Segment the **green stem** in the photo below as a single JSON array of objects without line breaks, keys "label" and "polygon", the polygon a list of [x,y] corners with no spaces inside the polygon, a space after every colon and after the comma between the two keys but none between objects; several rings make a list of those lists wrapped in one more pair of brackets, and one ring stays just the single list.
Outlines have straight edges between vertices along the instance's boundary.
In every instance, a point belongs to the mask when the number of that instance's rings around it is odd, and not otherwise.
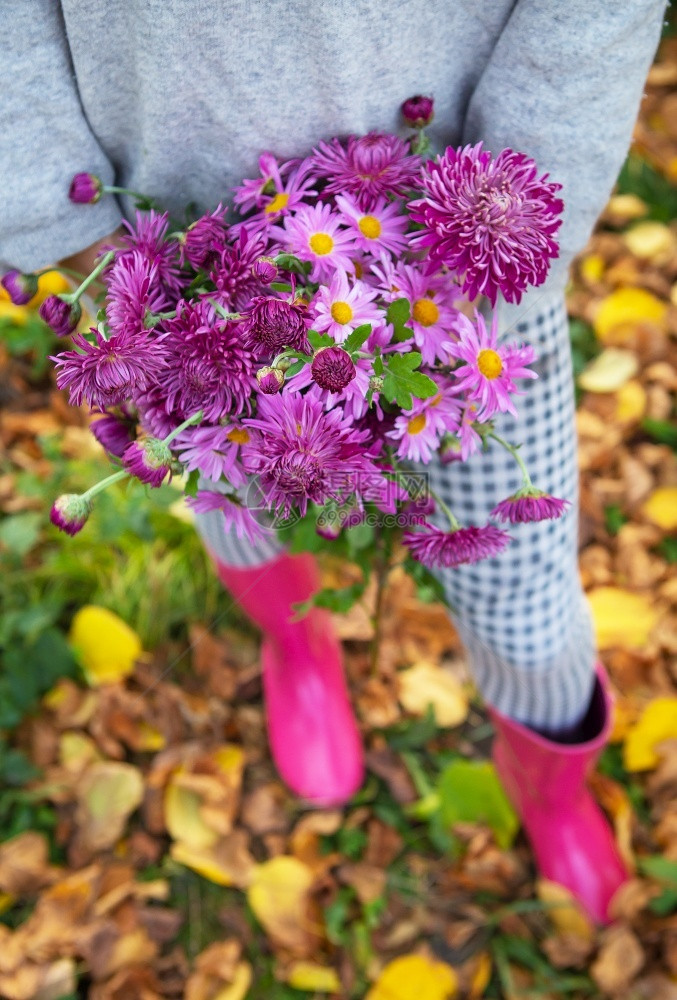
[{"label": "green stem", "polygon": [[533,484],[525,464],[518,452],[518,448],[512,445],[498,435],[492,430],[487,436],[493,439],[512,455],[519,466],[523,476],[525,486],[533,488]]},{"label": "green stem", "polygon": [[125,470],[120,470],[105,478],[92,486],[82,495],[83,499],[88,500],[114,483],[131,475]]},{"label": "green stem", "polygon": [[240,313],[233,313],[229,312],[211,297],[207,301],[211,304],[219,315],[226,320],[238,320],[242,317]]},{"label": "green stem", "polygon": [[187,427],[200,423],[204,415],[202,409],[188,418],[163,439],[163,444],[168,445]]},{"label": "green stem", "polygon": [[71,304],[76,303],[87,288],[99,275],[115,256],[115,251],[108,251],[102,258],[91,273],[87,276],[77,289],[72,293],[61,296],[63,300]]},{"label": "green stem", "polygon": [[102,188],[102,193],[125,194],[136,198],[145,200],[146,196],[133,190],[121,187],[104,185]]},{"label": "green stem", "polygon": [[436,492],[429,487],[428,487],[430,494],[447,518],[450,524],[452,531],[457,531],[460,527],[460,523],[456,518],[452,511]]}]

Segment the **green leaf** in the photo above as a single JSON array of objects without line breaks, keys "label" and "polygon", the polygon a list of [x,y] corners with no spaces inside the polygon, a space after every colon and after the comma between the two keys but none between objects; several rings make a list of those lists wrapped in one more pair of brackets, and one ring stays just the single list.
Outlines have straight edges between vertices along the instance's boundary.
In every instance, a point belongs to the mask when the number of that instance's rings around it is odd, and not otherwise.
[{"label": "green leaf", "polygon": [[677,911],[677,889],[670,888],[666,888],[660,895],[651,900],[648,904],[648,908],[654,913],[659,916],[667,916]]},{"label": "green leaf", "polygon": [[393,402],[405,409],[410,409],[412,405],[412,396],[421,399],[428,398],[436,394],[438,390],[436,384],[431,378],[415,370],[421,365],[421,353],[413,351],[407,354],[394,354],[389,356],[383,388],[383,393],[388,402]]},{"label": "green leaf", "polygon": [[184,494],[190,497],[194,497],[197,496],[200,473],[198,469],[194,469],[189,473],[184,486]]},{"label": "green leaf", "polygon": [[11,553],[21,557],[27,554],[39,540],[41,526],[43,522],[43,514],[36,512],[26,512],[7,517],[0,525],[0,543]]},{"label": "green leaf", "polygon": [[333,346],[334,342],[328,334],[324,333],[320,333],[314,330],[308,330],[308,339],[311,345],[314,349],[316,351],[324,347]]},{"label": "green leaf", "polygon": [[668,563],[673,564],[677,562],[677,537],[664,537],[656,548],[656,550]]},{"label": "green leaf", "polygon": [[349,353],[357,351],[365,343],[372,331],[372,325],[368,323],[360,326],[353,330],[346,340],[341,346]]},{"label": "green leaf", "polygon": [[479,822],[488,825],[493,832],[498,846],[505,850],[510,847],[519,828],[519,820],[502,787],[493,765],[487,761],[474,761],[459,759],[448,765],[440,775],[439,786],[442,819],[450,826],[458,822]]},{"label": "green leaf", "polygon": [[638,859],[638,865],[642,873],[661,882],[668,884],[669,886],[677,888],[677,862],[657,855]]},{"label": "green leaf", "polygon": [[307,363],[305,360],[297,360],[286,370],[285,375],[286,378],[290,378],[301,372]]},{"label": "green leaf", "polygon": [[610,505],[604,508],[604,514],[605,526],[608,533],[613,536],[617,535],[621,527],[626,523],[628,519],[624,514],[618,505]]},{"label": "green leaf", "polygon": [[407,298],[399,298],[392,302],[388,308],[386,315],[387,321],[393,325],[396,329],[404,325],[410,317],[411,313],[411,307]]},{"label": "green leaf", "polygon": [[289,283],[281,282],[274,282],[269,286],[275,291],[285,293],[289,293],[292,291],[292,287]]},{"label": "green leaf", "polygon": [[677,450],[677,427],[672,421],[664,420],[658,420],[650,418],[646,418],[641,421],[641,427],[651,437],[656,441],[670,446],[673,450]]}]

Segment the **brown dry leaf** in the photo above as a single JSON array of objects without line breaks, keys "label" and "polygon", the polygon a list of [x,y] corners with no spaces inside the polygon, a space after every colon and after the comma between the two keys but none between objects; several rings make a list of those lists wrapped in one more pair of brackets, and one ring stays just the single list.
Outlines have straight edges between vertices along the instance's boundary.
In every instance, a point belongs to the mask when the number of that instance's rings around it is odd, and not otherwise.
[{"label": "brown dry leaf", "polygon": [[75,961],[70,957],[65,957],[57,960],[43,969],[40,985],[31,1000],[61,1000],[64,996],[76,995],[77,985],[77,971]]},{"label": "brown dry leaf", "polygon": [[599,952],[590,969],[590,973],[595,982],[602,991],[609,994],[617,994],[626,989],[644,965],[645,953],[637,937],[627,926],[615,925],[602,933]]},{"label": "brown dry leaf", "polygon": [[367,994],[365,1000],[411,1000],[416,997],[420,1000],[449,1000],[457,994],[457,977],[452,967],[443,962],[434,960],[420,954],[412,954],[394,959],[383,969],[374,985]]},{"label": "brown dry leaf", "polygon": [[567,889],[560,884],[543,879],[539,879],[536,884],[536,892],[538,897],[547,907],[547,913],[550,920],[560,933],[575,935],[588,942],[594,940],[595,930],[591,922],[581,907]]},{"label": "brown dry leaf", "polygon": [[424,717],[431,705],[438,727],[449,727],[460,725],[467,717],[469,705],[467,694],[460,682],[450,673],[437,665],[422,662],[398,673],[399,691],[399,699],[404,708],[413,715]]},{"label": "brown dry leaf", "polygon": [[241,960],[242,945],[239,941],[231,940],[213,943],[195,958],[195,970],[190,976],[186,985],[185,1000],[243,1000],[252,981],[252,970],[250,964]]},{"label": "brown dry leaf", "polygon": [[587,594],[594,621],[598,647],[603,650],[615,646],[643,648],[645,646],[652,630],[658,622],[659,615],[655,608],[651,595],[637,594],[623,588],[609,586],[595,588]]},{"label": "brown dry leaf", "polygon": [[341,882],[352,887],[360,901],[364,904],[368,904],[382,897],[386,887],[387,875],[384,869],[362,862],[342,864],[338,870],[338,876]]},{"label": "brown dry leaf", "polygon": [[244,888],[248,885],[255,867],[255,863],[248,849],[248,837],[244,830],[235,829],[226,837],[220,839],[210,847],[199,848],[180,842],[174,842],[170,849],[170,856],[176,861],[192,869],[216,884]]},{"label": "brown dry leaf", "polygon": [[158,992],[161,988],[158,977],[153,969],[136,966],[122,969],[105,982],[92,984],[88,994],[88,1000],[164,1000],[164,993]]},{"label": "brown dry leaf", "polygon": [[650,260],[659,267],[673,258],[676,250],[674,235],[668,226],[662,223],[651,220],[646,220],[633,225],[623,236],[623,241],[630,251],[637,257],[643,260]]},{"label": "brown dry leaf", "polygon": [[62,767],[67,771],[76,776],[80,774],[91,764],[103,759],[94,741],[84,733],[77,730],[69,730],[62,733],[59,739],[59,760]]},{"label": "brown dry leaf", "polygon": [[100,761],[92,764],[79,779],[76,788],[78,805],[76,821],[83,843],[92,850],[102,850],[113,846],[123,833],[129,816],[141,803],[143,796],[143,778],[140,770],[130,764],[112,761]]},{"label": "brown dry leaf", "polygon": [[208,754],[203,754],[180,766],[170,777],[165,790],[164,805],[165,825],[171,836],[186,846],[198,849],[208,848],[214,845],[220,837],[229,834],[238,808],[245,760],[244,752],[240,746],[227,744]]},{"label": "brown dry leaf", "polygon": [[299,955],[311,955],[317,943],[321,928],[313,917],[310,904],[310,891],[314,882],[313,870],[296,858],[287,856],[278,856],[255,867],[247,893],[247,899],[255,915],[275,944]]},{"label": "brown dry leaf", "polygon": [[594,941],[583,938],[577,934],[567,933],[559,933],[542,940],[541,947],[549,959],[552,965],[558,968],[583,968],[594,947]]},{"label": "brown dry leaf", "polygon": [[53,713],[53,722],[59,728],[79,728],[87,725],[95,712],[98,702],[98,692],[84,690],[69,679],[62,679],[42,698],[42,705]]},{"label": "brown dry leaf", "polygon": [[14,972],[6,974],[0,974],[0,995],[6,1000],[33,1000],[38,989],[43,975],[41,968],[31,963],[26,963]]},{"label": "brown dry leaf", "polygon": [[288,813],[289,797],[282,785],[277,782],[272,782],[258,786],[245,796],[242,803],[241,814],[242,823],[253,833],[260,834],[275,832],[285,833],[289,826],[289,818]]},{"label": "brown dry leaf", "polygon": [[612,817],[616,843],[625,864],[629,871],[633,872],[635,868],[635,860],[632,845],[632,833],[635,815],[631,802],[626,791],[620,783],[595,770],[590,776],[589,781],[593,793],[601,805]]},{"label": "brown dry leaf", "polygon": [[14,896],[30,895],[59,878],[60,870],[51,866],[48,861],[49,845],[45,835],[34,831],[26,831],[0,844],[0,890]]}]

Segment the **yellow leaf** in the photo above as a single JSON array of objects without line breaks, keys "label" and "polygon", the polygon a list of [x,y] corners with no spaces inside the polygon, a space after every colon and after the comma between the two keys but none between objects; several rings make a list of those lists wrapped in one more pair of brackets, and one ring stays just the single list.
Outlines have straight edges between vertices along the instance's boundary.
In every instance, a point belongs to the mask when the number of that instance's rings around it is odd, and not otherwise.
[{"label": "yellow leaf", "polygon": [[443,962],[435,961],[424,956],[415,954],[397,958],[388,964],[381,973],[377,981],[367,995],[366,1000],[446,1000],[455,996],[457,989],[457,977],[452,967]]},{"label": "yellow leaf", "polygon": [[565,934],[573,934],[592,942],[595,936],[594,927],[583,910],[568,890],[558,883],[539,878],[536,884],[537,897],[547,906],[547,914],[558,932]]},{"label": "yellow leaf", "polygon": [[142,646],[138,635],[121,619],[115,614],[107,609],[98,606],[89,605],[80,609],[73,618],[69,639],[79,657],[88,681],[92,687],[117,681],[130,674],[133,670],[136,661],[142,653]]},{"label": "yellow leaf", "polygon": [[578,378],[579,385],[587,391],[595,393],[606,393],[614,391],[620,388],[630,380],[637,372],[639,367],[638,360],[634,352],[619,348],[609,347],[604,350],[588,364]]},{"label": "yellow leaf", "polygon": [[15,896],[11,894],[6,892],[0,891],[0,914],[4,913],[13,906],[16,900]]},{"label": "yellow leaf", "polygon": [[618,422],[624,424],[632,424],[638,422],[644,415],[646,409],[647,397],[643,386],[638,380],[632,379],[619,388],[616,395],[616,406],[615,417]]},{"label": "yellow leaf", "polygon": [[102,759],[95,742],[91,738],[78,730],[63,732],[59,739],[59,759],[62,766],[68,771],[77,773],[93,762]]},{"label": "yellow leaf", "polygon": [[166,744],[166,739],[160,730],[142,720],[138,725],[137,729],[138,735],[138,743],[135,747],[140,750],[151,751],[155,751],[163,749]]},{"label": "yellow leaf", "polygon": [[0,300],[0,322],[6,319],[18,326],[22,326],[27,322],[28,316],[26,307],[15,305],[10,301]]},{"label": "yellow leaf", "polygon": [[651,632],[658,620],[658,614],[653,605],[651,596],[636,593],[618,587],[603,586],[590,591],[588,595],[594,622],[598,648],[603,649],[619,646],[629,648],[641,648],[645,646]]},{"label": "yellow leaf", "polygon": [[170,848],[170,855],[175,861],[192,869],[213,883],[224,886],[236,885],[239,889],[246,887],[251,880],[251,876],[256,866],[247,849],[247,836],[243,830],[235,830],[229,836],[221,838],[216,844],[208,848],[197,848],[181,842],[173,843]]},{"label": "yellow leaf", "polygon": [[593,324],[598,339],[604,343],[612,341],[616,343],[622,342],[630,336],[637,325],[643,322],[663,324],[667,310],[667,304],[645,289],[628,286],[623,286],[614,291],[600,302]]},{"label": "yellow leaf", "polygon": [[603,257],[599,254],[591,253],[582,258],[579,265],[580,275],[587,281],[591,283],[596,283],[600,281],[603,275],[605,267],[605,262]]},{"label": "yellow leaf", "polygon": [[647,214],[648,208],[645,202],[637,196],[633,194],[620,194],[612,197],[608,203],[606,211],[615,216],[618,216],[628,220],[641,218]]},{"label": "yellow leaf", "polygon": [[647,705],[637,722],[628,731],[623,748],[625,768],[630,771],[640,771],[654,768],[659,762],[659,756],[655,748],[664,740],[677,739],[677,697],[661,697],[655,699]]},{"label": "yellow leaf", "polygon": [[313,873],[309,866],[296,858],[288,856],[278,856],[256,866],[247,893],[247,898],[254,913],[269,935],[280,945],[296,951],[305,951],[311,930],[308,905],[310,889],[314,881]]},{"label": "yellow leaf", "polygon": [[110,848],[122,834],[128,818],[142,801],[144,788],[141,772],[131,764],[112,761],[98,761],[91,765],[78,782],[77,789],[78,807],[76,819],[81,834],[88,846],[94,850]]},{"label": "yellow leaf", "polygon": [[251,965],[243,960],[237,964],[234,976],[230,984],[224,986],[213,995],[212,1000],[244,1000],[253,978]]},{"label": "yellow leaf", "polygon": [[652,492],[642,506],[642,514],[664,531],[671,531],[677,529],[677,486],[667,486],[658,488]]},{"label": "yellow leaf", "polygon": [[673,234],[667,226],[662,223],[655,221],[646,220],[635,225],[623,235],[623,240],[630,251],[638,258],[657,261],[663,258],[672,256],[675,249],[675,242]]},{"label": "yellow leaf", "polygon": [[172,837],[190,847],[199,849],[208,848],[216,843],[220,835],[229,833],[238,804],[245,759],[242,747],[226,744],[211,753],[201,755],[191,766],[183,765],[177,768],[170,777],[165,790],[164,807],[165,826]]},{"label": "yellow leaf", "polygon": [[198,849],[208,848],[215,844],[219,838],[218,832],[208,825],[201,816],[203,797],[195,790],[181,786],[181,776],[187,772],[182,768],[172,775],[166,787],[164,801],[164,815],[166,828],[173,839],[180,841],[187,847]]},{"label": "yellow leaf", "polygon": [[476,968],[472,976],[468,996],[468,1000],[478,1000],[482,997],[491,979],[492,967],[491,955],[487,952],[483,952],[478,956]]},{"label": "yellow leaf", "polygon": [[291,964],[286,975],[286,982],[291,986],[299,990],[311,992],[315,991],[332,994],[340,993],[342,987],[335,968],[323,966],[309,961],[296,961]]},{"label": "yellow leaf", "polygon": [[399,691],[399,700],[406,710],[417,716],[425,716],[428,706],[432,706],[437,725],[443,727],[457,726],[466,719],[468,712],[468,698],[461,684],[451,673],[433,664],[422,662],[398,673]]},{"label": "yellow leaf", "polygon": [[71,285],[65,276],[58,271],[52,270],[41,275],[38,279],[38,290],[36,294],[29,303],[29,308],[36,309],[48,295],[64,293],[71,290]]}]

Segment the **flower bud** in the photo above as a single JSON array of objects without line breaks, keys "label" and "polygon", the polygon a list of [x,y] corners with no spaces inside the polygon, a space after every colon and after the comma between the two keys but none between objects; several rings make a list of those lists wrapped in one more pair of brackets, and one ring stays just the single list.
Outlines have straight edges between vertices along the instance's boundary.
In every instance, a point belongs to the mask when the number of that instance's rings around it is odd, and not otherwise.
[{"label": "flower bud", "polygon": [[60,337],[69,335],[75,330],[82,316],[82,311],[79,302],[70,303],[60,296],[56,295],[49,295],[43,302],[39,309],[39,315],[52,329],[55,334]]},{"label": "flower bud", "polygon": [[432,122],[434,115],[434,102],[432,98],[421,95],[417,95],[405,100],[401,106],[401,112],[406,124],[412,127],[418,128],[422,128],[428,125]]},{"label": "flower bud", "polygon": [[319,350],[315,355],[311,364],[311,374],[314,381],[322,388],[334,392],[339,392],[347,386],[355,377],[357,373],[355,365],[347,351],[337,345],[333,345]]},{"label": "flower bud", "polygon": [[442,441],[438,450],[439,457],[442,464],[450,464],[456,461],[460,461],[462,457],[462,448],[460,439],[454,435],[447,433],[443,437]]},{"label": "flower bud", "polygon": [[91,502],[85,495],[73,494],[65,494],[58,497],[50,510],[50,520],[58,529],[72,536],[78,533],[84,526],[91,512],[92,506]]},{"label": "flower bud", "polygon": [[100,198],[103,191],[103,183],[99,177],[90,173],[77,173],[72,179],[69,190],[69,199],[73,202],[79,204],[92,204],[97,202]]},{"label": "flower bud", "polygon": [[264,366],[256,373],[256,377],[260,391],[266,394],[272,395],[278,393],[284,382],[284,373],[276,367]]},{"label": "flower bud", "polygon": [[375,392],[381,392],[384,384],[384,380],[383,376],[372,375],[369,380],[369,389]]},{"label": "flower bud", "polygon": [[135,441],[128,445],[123,454],[123,462],[126,468],[139,480],[155,488],[159,487],[171,471],[172,455],[168,445],[163,441],[157,438],[148,438],[140,442]]},{"label": "flower bud", "polygon": [[25,274],[15,269],[7,272],[2,278],[1,283],[9,295],[11,302],[15,305],[22,306],[27,304],[38,291],[38,279],[36,275],[31,273]]},{"label": "flower bud", "polygon": [[275,281],[278,275],[278,270],[274,258],[267,256],[261,256],[256,260],[252,266],[252,274],[264,284],[268,285]]}]

